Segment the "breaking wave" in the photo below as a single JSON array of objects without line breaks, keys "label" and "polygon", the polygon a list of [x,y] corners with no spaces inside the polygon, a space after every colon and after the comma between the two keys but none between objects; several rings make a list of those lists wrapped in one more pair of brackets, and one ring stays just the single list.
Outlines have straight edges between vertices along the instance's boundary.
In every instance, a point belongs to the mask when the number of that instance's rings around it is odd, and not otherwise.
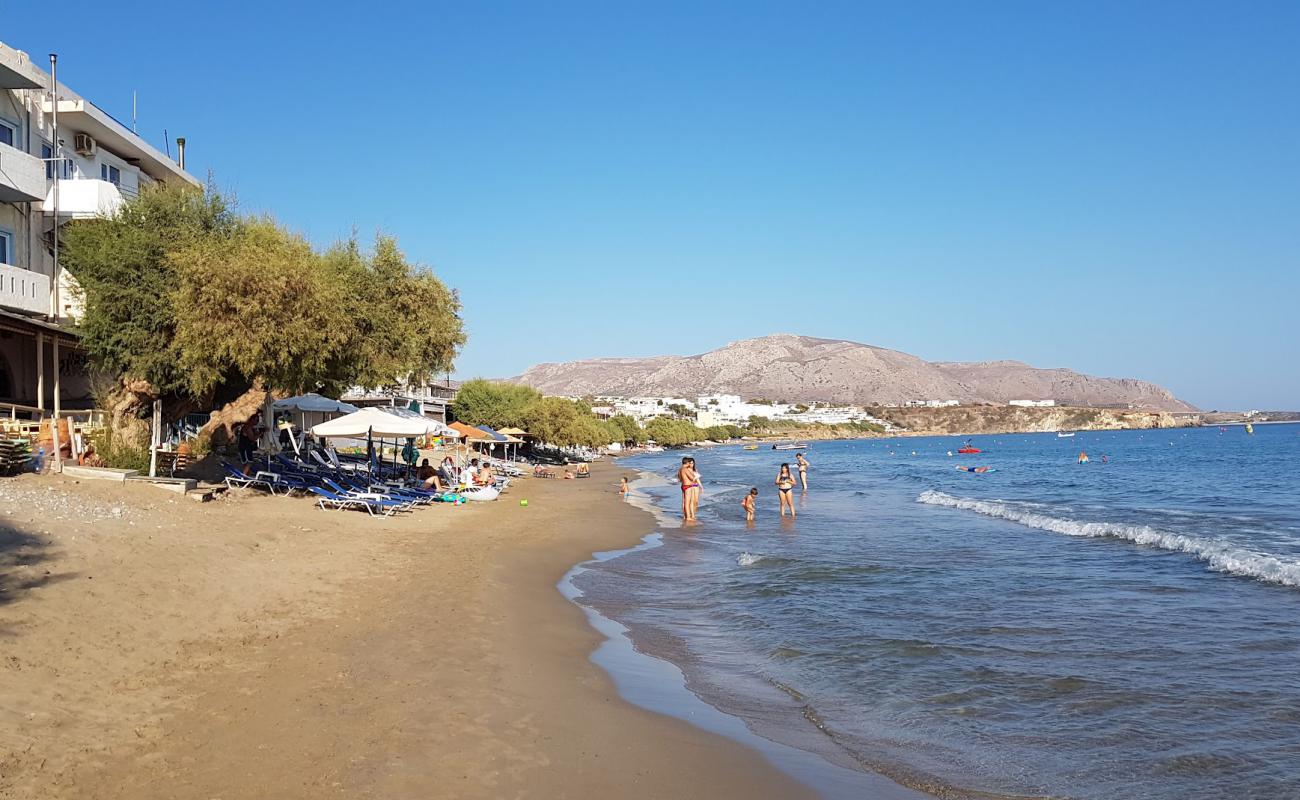
[{"label": "breaking wave", "polygon": [[1251,550],[1225,541],[1164,531],[1149,526],[1107,522],[1086,522],[1050,516],[1046,514],[1025,510],[1004,502],[955,497],[939,491],[928,490],[918,495],[917,502],[971,511],[987,516],[1008,520],[1030,527],[1071,536],[1120,539],[1169,551],[1186,553],[1205,563],[1213,570],[1291,587],[1300,587],[1300,561],[1284,559]]},{"label": "breaking wave", "polygon": [[747,552],[742,552],[737,558],[737,566],[750,566],[764,560],[764,556],[760,554],[754,554]]}]

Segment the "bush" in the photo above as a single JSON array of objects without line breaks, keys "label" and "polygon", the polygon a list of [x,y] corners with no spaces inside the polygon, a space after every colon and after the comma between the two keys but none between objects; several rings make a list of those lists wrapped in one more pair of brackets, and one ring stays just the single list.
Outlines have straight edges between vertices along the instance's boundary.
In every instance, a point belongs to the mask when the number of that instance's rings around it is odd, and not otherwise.
[{"label": "bush", "polygon": [[96,453],[108,468],[129,469],[147,472],[149,467],[150,455],[148,448],[138,448],[126,441],[114,436],[110,428],[103,428],[90,434],[90,440]]}]

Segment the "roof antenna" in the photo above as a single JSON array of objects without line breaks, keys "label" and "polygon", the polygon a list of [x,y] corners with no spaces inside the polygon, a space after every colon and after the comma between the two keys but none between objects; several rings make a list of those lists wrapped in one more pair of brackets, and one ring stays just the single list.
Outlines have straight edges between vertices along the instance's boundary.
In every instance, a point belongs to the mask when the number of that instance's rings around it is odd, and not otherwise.
[{"label": "roof antenna", "polygon": [[170,142],[168,132],[166,128],[164,128],[164,142],[165,146],[166,154],[169,159],[171,158],[170,153]]},{"label": "roof antenna", "polygon": [[137,122],[138,118],[138,112],[137,91],[133,89],[133,112],[132,116],[133,126],[133,133],[138,134]]}]

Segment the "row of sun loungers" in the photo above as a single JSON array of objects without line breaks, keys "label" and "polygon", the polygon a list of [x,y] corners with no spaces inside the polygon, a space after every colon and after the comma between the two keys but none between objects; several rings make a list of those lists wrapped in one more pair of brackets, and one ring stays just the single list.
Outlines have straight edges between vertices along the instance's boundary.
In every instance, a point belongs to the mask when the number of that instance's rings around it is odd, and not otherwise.
[{"label": "row of sun loungers", "polygon": [[226,474],[225,482],[228,487],[264,490],[273,495],[306,494],[314,496],[320,509],[363,510],[373,516],[389,516],[435,502],[457,502],[467,499],[494,499],[504,485],[496,487],[467,487],[455,492],[437,492],[405,484],[405,472],[398,473],[381,465],[343,459],[330,451],[328,460],[313,450],[312,456],[316,463],[310,464],[279,454],[268,460],[266,468],[248,473],[226,462],[221,462]]}]

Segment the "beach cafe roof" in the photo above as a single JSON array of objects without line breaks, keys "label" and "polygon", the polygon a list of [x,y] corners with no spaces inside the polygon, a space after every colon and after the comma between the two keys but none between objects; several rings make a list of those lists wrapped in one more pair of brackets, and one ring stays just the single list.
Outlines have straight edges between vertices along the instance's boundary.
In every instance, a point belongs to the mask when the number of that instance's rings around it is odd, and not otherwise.
[{"label": "beach cafe roof", "polygon": [[331,399],[315,393],[309,393],[302,395],[274,401],[273,408],[277,411],[290,411],[324,413],[350,413],[358,411],[357,407],[341,401]]},{"label": "beach cafe roof", "polygon": [[520,439],[507,435],[503,432],[497,431],[486,425],[481,425],[477,428],[492,436],[493,440],[499,443],[508,444],[512,443],[517,444],[523,442]]},{"label": "beach cafe roof", "polygon": [[494,436],[478,428],[458,422],[451,422],[451,427],[465,436],[467,440],[473,441],[492,442],[497,441]]},{"label": "beach cafe roof", "polygon": [[499,433],[509,436],[521,437],[530,435],[524,430],[514,427],[508,427],[498,430]]},{"label": "beach cafe roof", "polygon": [[445,426],[436,421],[411,412],[401,413],[404,409],[370,407],[312,426],[311,433],[318,437],[336,437],[359,438],[369,436],[384,438],[389,437],[417,437],[431,434],[443,436],[442,430]]}]

